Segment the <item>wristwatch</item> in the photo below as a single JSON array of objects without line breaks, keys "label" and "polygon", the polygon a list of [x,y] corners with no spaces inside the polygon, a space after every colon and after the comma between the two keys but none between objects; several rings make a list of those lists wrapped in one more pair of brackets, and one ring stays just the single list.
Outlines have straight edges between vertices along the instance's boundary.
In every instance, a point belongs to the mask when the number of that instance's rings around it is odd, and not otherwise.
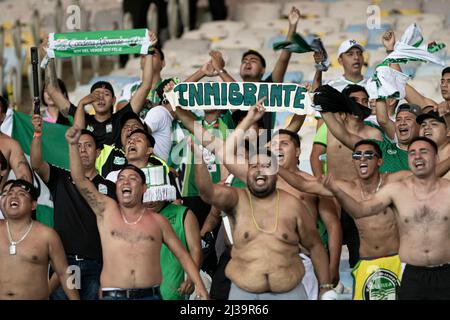
[{"label": "wristwatch", "polygon": [[334,285],[332,284],[320,284],[319,288],[322,289],[333,289],[334,287]]}]

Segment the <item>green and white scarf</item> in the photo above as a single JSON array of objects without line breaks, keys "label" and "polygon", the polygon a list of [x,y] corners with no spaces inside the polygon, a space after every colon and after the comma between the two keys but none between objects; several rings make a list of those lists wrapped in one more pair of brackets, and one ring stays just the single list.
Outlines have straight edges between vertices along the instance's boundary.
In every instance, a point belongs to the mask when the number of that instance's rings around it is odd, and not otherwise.
[{"label": "green and white scarf", "polygon": [[395,43],[394,51],[385,58],[376,68],[374,75],[368,81],[366,87],[370,99],[384,99],[388,98],[403,99],[405,96],[405,86],[410,76],[388,67],[392,64],[405,64],[412,61],[429,62],[445,66],[445,62],[434,54],[444,48],[446,44],[433,42],[427,44],[423,44],[423,38],[421,29],[416,23],[412,23],[406,30],[399,42]]},{"label": "green and white scarf", "polygon": [[76,56],[110,55],[123,54],[147,54],[149,49],[154,44],[150,41],[148,29],[131,29],[129,30],[113,30],[86,32],[52,33],[49,34],[49,46],[47,50],[47,54],[49,58],[64,58]]}]

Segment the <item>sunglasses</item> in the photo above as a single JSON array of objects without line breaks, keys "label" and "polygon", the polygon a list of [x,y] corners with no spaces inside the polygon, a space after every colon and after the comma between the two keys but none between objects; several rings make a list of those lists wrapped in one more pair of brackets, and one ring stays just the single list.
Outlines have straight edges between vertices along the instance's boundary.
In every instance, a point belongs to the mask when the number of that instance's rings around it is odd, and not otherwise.
[{"label": "sunglasses", "polygon": [[358,151],[352,153],[352,159],[355,160],[359,160],[363,157],[369,160],[372,160],[374,157],[375,156],[379,157],[380,156],[376,153],[372,151],[366,151],[364,152]]}]

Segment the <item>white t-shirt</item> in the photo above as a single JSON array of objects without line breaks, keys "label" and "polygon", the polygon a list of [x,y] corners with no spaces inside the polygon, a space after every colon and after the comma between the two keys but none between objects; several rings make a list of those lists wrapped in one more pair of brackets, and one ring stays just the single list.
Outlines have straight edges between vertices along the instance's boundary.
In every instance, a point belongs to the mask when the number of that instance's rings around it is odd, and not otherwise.
[{"label": "white t-shirt", "polygon": [[174,118],[166,108],[162,106],[157,106],[150,109],[146,115],[144,120],[151,130],[151,133],[155,140],[154,154],[165,161],[168,160],[170,151],[172,146],[172,122]]}]

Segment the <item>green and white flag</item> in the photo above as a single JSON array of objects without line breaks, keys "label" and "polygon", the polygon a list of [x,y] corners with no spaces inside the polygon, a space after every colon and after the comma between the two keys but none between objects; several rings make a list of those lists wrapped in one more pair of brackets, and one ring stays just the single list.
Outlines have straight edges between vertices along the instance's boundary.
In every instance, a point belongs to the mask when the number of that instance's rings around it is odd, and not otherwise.
[{"label": "green and white flag", "polygon": [[[45,161],[56,166],[69,170],[68,146],[65,137],[65,132],[69,127],[63,125],[43,122],[42,147],[42,154]],[[29,159],[30,149],[32,138],[34,133],[31,122],[31,116],[15,111],[11,114],[8,110],[8,114],[2,126],[2,132],[9,135],[19,142],[27,158]],[[49,190],[37,174],[34,174],[34,183],[40,191],[40,195],[38,200],[37,215],[37,220],[53,228],[53,204]]]},{"label": "green and white flag", "polygon": [[49,45],[47,52],[49,58],[64,58],[76,56],[110,55],[121,54],[147,54],[149,49],[152,45],[149,36],[149,31],[146,29],[132,29],[128,30],[115,30],[84,32],[54,33],[49,33]]},{"label": "green and white flag", "polygon": [[265,96],[266,98],[263,104],[268,112],[289,112],[297,114],[313,114],[314,110],[311,105],[311,98],[306,88],[300,85],[287,83],[262,83],[240,82],[198,82],[192,83],[180,83],[175,86],[173,91],[164,94],[173,107],[178,106],[190,110],[233,109],[247,110]]}]

